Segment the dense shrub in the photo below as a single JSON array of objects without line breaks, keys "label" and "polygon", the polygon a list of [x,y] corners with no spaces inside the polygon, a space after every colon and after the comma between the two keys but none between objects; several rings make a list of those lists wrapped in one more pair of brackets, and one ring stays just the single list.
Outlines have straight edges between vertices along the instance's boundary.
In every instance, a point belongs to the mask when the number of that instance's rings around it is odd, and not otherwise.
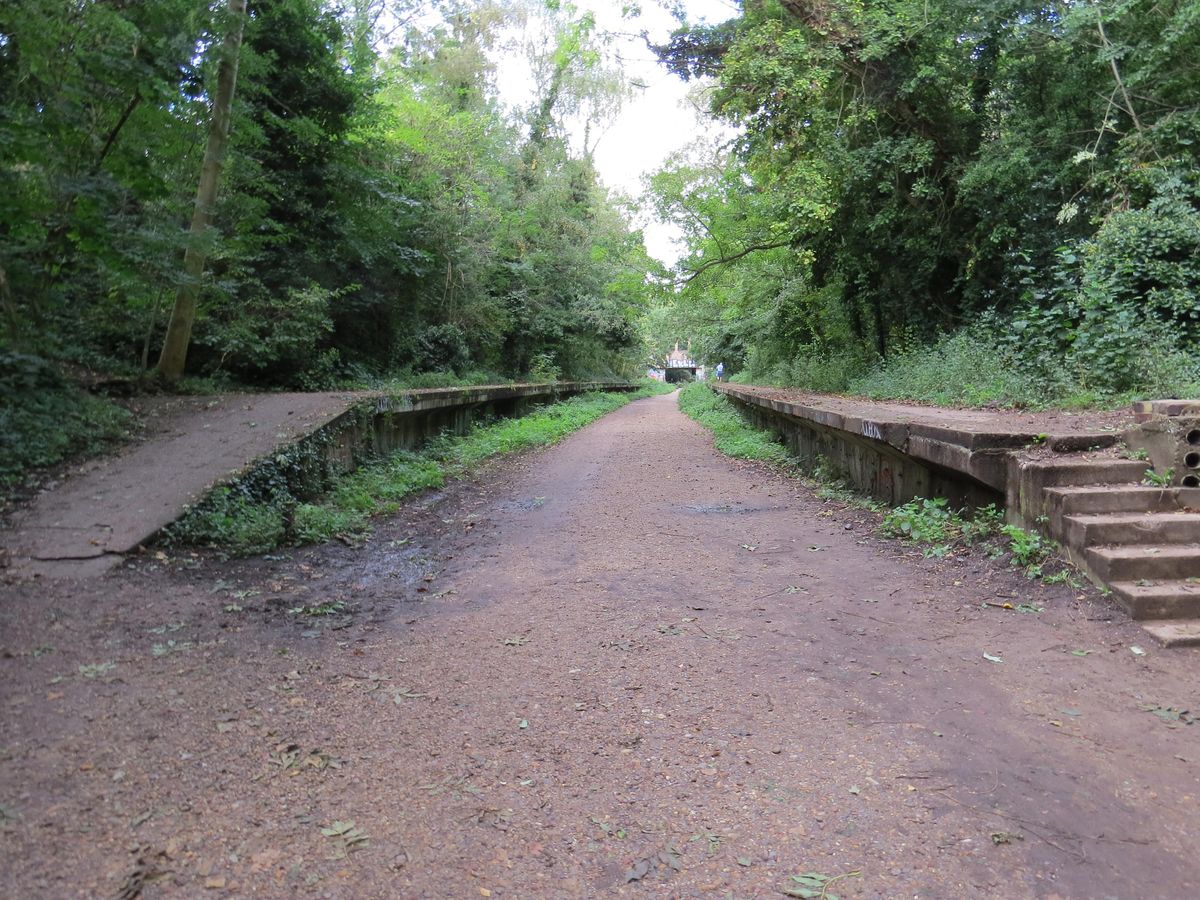
[{"label": "dense shrub", "polygon": [[31,471],[53,465],[76,455],[100,451],[125,437],[130,419],[127,411],[107,400],[90,395],[70,383],[54,365],[36,356],[0,351],[0,491],[12,487]]}]

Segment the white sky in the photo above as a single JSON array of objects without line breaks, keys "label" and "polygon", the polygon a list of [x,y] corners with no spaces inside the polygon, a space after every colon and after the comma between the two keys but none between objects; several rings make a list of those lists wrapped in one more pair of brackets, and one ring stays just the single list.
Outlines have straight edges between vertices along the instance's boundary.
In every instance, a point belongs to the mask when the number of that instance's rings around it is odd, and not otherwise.
[{"label": "white sky", "polygon": [[[594,159],[600,178],[606,185],[636,198],[643,194],[643,177],[655,171],[670,153],[696,141],[701,135],[710,136],[718,126],[711,120],[701,120],[685,99],[690,86],[666,71],[636,33],[645,30],[654,43],[663,43],[678,23],[651,0],[643,0],[643,16],[631,21],[621,20],[620,3],[613,0],[575,0],[577,7],[594,12],[599,30],[617,34],[630,34],[617,40],[615,48],[623,63],[622,68],[630,80],[643,82],[647,87],[638,91],[599,140]],[[526,108],[530,101],[531,85],[524,61],[516,53],[499,62],[497,82],[501,97],[510,106]],[[670,265],[676,261],[682,249],[674,228],[649,218],[639,223],[644,229],[647,249],[652,255]],[[684,0],[690,22],[716,24],[735,16],[739,10],[737,4],[728,0]]]}]

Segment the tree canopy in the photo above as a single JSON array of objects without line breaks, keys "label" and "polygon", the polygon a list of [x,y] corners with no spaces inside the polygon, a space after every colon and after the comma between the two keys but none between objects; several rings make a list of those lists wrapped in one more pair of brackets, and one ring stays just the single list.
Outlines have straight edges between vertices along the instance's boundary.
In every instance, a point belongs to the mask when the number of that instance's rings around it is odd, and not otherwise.
[{"label": "tree canopy", "polygon": [[[230,6],[206,0],[164,0],[149,4],[16,0],[0,11],[0,347],[128,375],[147,370],[158,356],[173,296],[185,279],[183,251],[200,243],[205,261],[188,355],[189,373],[228,375],[244,383],[314,386],[387,373],[484,371],[498,377],[629,373],[640,352],[636,323],[646,299],[645,275],[655,267],[630,223],[626,201],[609,193],[596,177],[587,149],[572,151],[564,123],[569,116],[599,123],[622,99],[621,81],[605,64],[594,20],[571,5],[499,0],[334,4],[316,0],[249,0],[213,226],[187,234],[217,90],[222,49],[232,26]],[[511,41],[517,22],[534,17],[546,39],[530,61],[538,93],[529,109],[507,110],[497,98],[492,61],[499,42]]]},{"label": "tree canopy", "polygon": [[1079,392],[1098,398],[1132,390],[1169,390],[1196,381],[1200,270],[1200,6],[1187,0],[1023,3],[1018,0],[745,0],[740,15],[718,26],[682,27],[657,52],[668,67],[684,77],[710,76],[712,112],[739,129],[734,145],[698,148],[671,161],[651,182],[655,202],[688,236],[673,308],[705,348],[730,356],[753,376],[839,390],[860,389],[871,373],[934,343],[936,353],[955,349],[943,340],[968,329],[958,348],[1001,362],[1048,398]]},{"label": "tree canopy", "polygon": [[[173,296],[198,282],[187,369],[253,384],[313,387],[398,373],[483,371],[501,377],[629,373],[676,340],[692,339],[699,356],[755,379],[865,392],[931,358],[950,357],[947,391],[932,398],[959,402],[1106,401],[1131,393],[1195,390],[1200,329],[1200,7],[1190,0],[744,0],[728,22],[681,26],[656,52],[737,135],[731,142],[698,137],[648,179],[645,206],[683,233],[685,253],[675,273],[661,273],[631,223],[632,201],[605,190],[591,160],[595,137],[632,91],[593,15],[561,0],[249,0],[213,221],[187,235],[207,140],[219,112],[219,74],[237,4],[203,0],[145,3],[14,0],[0,14],[0,348],[123,374],[149,371],[162,343]],[[524,55],[534,90],[526,108],[510,109],[498,97],[494,59]],[[182,265],[185,250],[205,261],[199,279]]]}]

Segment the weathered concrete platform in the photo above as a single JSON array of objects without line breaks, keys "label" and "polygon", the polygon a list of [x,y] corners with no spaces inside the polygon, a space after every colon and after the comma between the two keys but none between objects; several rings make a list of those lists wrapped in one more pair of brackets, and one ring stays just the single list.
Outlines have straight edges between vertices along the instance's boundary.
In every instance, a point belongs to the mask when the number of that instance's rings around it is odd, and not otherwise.
[{"label": "weathered concrete platform", "polygon": [[[996,410],[946,410],[722,383],[714,387],[740,405],[757,425],[776,432],[799,458],[810,463],[825,461],[858,487],[894,505],[919,496],[944,496],[966,505],[1002,504],[1009,521],[1044,533],[1060,543],[1066,556],[1103,587],[1163,644],[1200,644],[1200,487],[1200,426],[1196,404],[1183,401],[1140,403],[1127,413],[1025,413]],[[1149,468],[1160,474],[1148,480]]]},{"label": "weathered concrete platform", "polygon": [[159,433],[110,457],[90,461],[18,514],[0,537],[10,576],[86,577],[102,573],[150,539],[215,486],[251,469],[257,462],[318,433],[329,437],[322,449],[339,468],[351,468],[363,449],[381,452],[412,446],[444,430],[462,431],[479,412],[518,414],[526,404],[553,400],[591,390],[630,390],[632,385],[606,382],[572,382],[427,389],[398,392],[347,392],[220,395],[180,410],[160,426]]},{"label": "weathered concrete platform", "polygon": [[1009,475],[1009,459],[1014,451],[1034,448],[1054,454],[1110,448],[1123,440],[1123,432],[1133,417],[1110,413],[1025,413],[1002,410],[947,409],[878,402],[744,385],[720,384],[714,387],[741,405],[759,425],[779,432],[794,454],[804,461],[826,460],[848,475],[857,486],[894,505],[919,496],[945,496],[970,502],[1002,501]]}]

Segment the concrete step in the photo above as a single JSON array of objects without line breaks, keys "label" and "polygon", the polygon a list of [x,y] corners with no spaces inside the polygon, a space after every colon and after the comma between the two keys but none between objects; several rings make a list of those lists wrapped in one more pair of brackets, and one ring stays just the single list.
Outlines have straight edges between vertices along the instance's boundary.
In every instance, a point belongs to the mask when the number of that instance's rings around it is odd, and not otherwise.
[{"label": "concrete step", "polygon": [[1118,459],[1045,459],[1025,464],[1024,469],[1044,488],[1070,485],[1074,486],[1081,485],[1119,484],[1138,485],[1144,477],[1149,464],[1143,461]]},{"label": "concrete step", "polygon": [[1116,582],[1109,584],[1114,594],[1134,619],[1163,619],[1200,618],[1200,579],[1189,581],[1185,579],[1159,580],[1146,580],[1131,582]]},{"label": "concrete step", "polygon": [[1135,582],[1143,579],[1156,580],[1179,580],[1200,576],[1200,543],[1172,545],[1134,545],[1089,547],[1084,553],[1087,564],[1096,577],[1110,585],[1115,582]]},{"label": "concrete step", "polygon": [[1138,512],[1120,512],[1069,516],[1062,518],[1061,541],[1077,549],[1098,545],[1159,544],[1184,544],[1200,542],[1200,513],[1171,512],[1142,513]]},{"label": "concrete step", "polygon": [[1099,484],[1050,487],[1045,490],[1053,512],[1059,515],[1093,514],[1127,512],[1160,512],[1176,510],[1200,510],[1200,488],[1163,488],[1138,485],[1119,485]]},{"label": "concrete step", "polygon": [[1145,622],[1141,624],[1143,628],[1165,647],[1194,646],[1200,646],[1200,619],[1186,619],[1180,620]]}]

